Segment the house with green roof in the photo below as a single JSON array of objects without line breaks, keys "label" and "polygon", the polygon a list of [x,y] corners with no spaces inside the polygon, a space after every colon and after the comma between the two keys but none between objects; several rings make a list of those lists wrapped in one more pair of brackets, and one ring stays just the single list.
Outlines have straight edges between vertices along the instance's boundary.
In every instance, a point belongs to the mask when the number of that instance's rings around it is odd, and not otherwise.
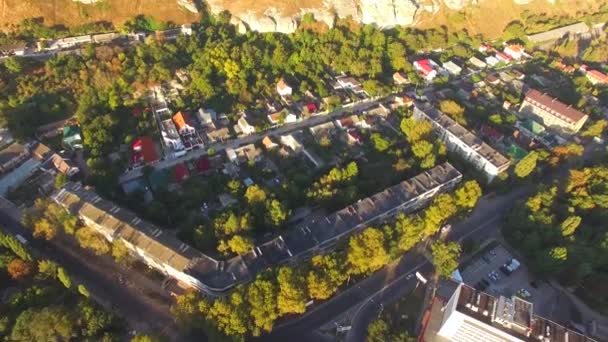
[{"label": "house with green roof", "polygon": [[79,126],[75,125],[65,126],[63,129],[63,136],[62,143],[65,148],[73,150],[82,149],[83,145],[81,132]]}]

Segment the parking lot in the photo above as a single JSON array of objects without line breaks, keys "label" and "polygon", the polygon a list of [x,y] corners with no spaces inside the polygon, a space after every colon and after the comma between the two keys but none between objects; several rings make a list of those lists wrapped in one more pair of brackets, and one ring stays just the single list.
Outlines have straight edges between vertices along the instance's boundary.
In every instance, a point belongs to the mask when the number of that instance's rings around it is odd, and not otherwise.
[{"label": "parking lot", "polygon": [[[482,291],[495,296],[502,295],[508,297],[519,294],[523,299],[521,292],[522,288],[530,296],[525,299],[533,303],[535,313],[548,318],[557,319],[568,319],[571,310],[564,309],[570,307],[570,302],[555,289],[546,282],[537,280],[529,273],[525,264],[520,260],[521,265],[514,271],[508,275],[500,270],[501,266],[510,262],[513,257],[505,247],[497,243],[492,243],[475,254],[461,269],[461,273],[464,283],[477,287],[482,287]],[[494,279],[490,276],[491,272],[495,275]]]}]

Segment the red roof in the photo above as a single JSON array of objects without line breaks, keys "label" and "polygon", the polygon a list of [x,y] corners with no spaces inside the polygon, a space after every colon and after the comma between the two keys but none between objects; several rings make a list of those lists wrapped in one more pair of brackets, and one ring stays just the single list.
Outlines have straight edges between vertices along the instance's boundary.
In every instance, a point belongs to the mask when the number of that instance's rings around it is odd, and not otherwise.
[{"label": "red roof", "polygon": [[132,110],[132,112],[133,116],[137,118],[138,117],[142,114],[143,110],[139,107],[134,107]]},{"label": "red roof", "polygon": [[310,103],[306,105],[307,110],[310,112],[315,112],[317,109],[317,105],[314,103]]},{"label": "red roof", "polygon": [[496,58],[508,61],[512,60],[512,57],[502,52],[497,52],[496,54]]},{"label": "red roof", "polygon": [[187,166],[183,163],[181,163],[176,165],[174,169],[176,180],[179,184],[181,182],[189,176],[189,172]]},{"label": "red roof", "polygon": [[593,78],[599,82],[602,83],[608,83],[608,76],[605,74],[597,70],[588,70],[587,73],[587,75]]},{"label": "red roof", "polygon": [[418,67],[424,75],[427,75],[433,71],[434,71],[434,68],[430,65],[430,61],[427,59],[423,59],[425,60],[420,60],[416,62],[418,66]]},{"label": "red roof", "polygon": [[132,146],[134,154],[133,158],[134,162],[143,162],[148,163],[156,161],[158,158],[156,151],[155,145],[151,137],[147,136],[144,136],[134,141]]},{"label": "red roof", "polygon": [[490,138],[497,140],[499,140],[503,138],[503,134],[497,130],[493,127],[489,125],[484,124],[481,128],[481,134]]},{"label": "red roof", "polygon": [[210,168],[210,163],[209,159],[206,158],[202,158],[196,161],[196,167],[197,171],[201,173],[204,172],[208,171]]},{"label": "red roof", "polygon": [[362,142],[363,141],[363,137],[355,130],[350,130],[348,133],[350,136],[358,142]]},{"label": "red roof", "polygon": [[344,117],[346,118],[341,118],[339,121],[341,126],[344,127],[348,127],[354,125],[354,124],[353,120],[349,117]]}]

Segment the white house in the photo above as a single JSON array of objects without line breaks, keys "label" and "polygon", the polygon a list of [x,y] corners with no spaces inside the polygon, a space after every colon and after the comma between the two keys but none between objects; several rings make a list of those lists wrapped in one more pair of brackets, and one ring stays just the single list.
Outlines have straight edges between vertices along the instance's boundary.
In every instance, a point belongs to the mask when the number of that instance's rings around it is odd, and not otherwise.
[{"label": "white house", "polygon": [[480,69],[482,69],[486,67],[487,65],[485,62],[474,56],[469,59],[469,63],[474,66]]},{"label": "white house", "polygon": [[451,75],[458,76],[462,72],[462,68],[453,62],[451,61],[449,61],[442,64],[443,68],[447,70]]},{"label": "white house", "polygon": [[241,134],[249,135],[255,133],[255,127],[249,124],[244,115],[237,121],[237,125],[240,130],[243,133]]},{"label": "white house", "polygon": [[278,83],[277,84],[277,93],[281,96],[291,96],[292,94],[292,88],[286,83],[284,79],[280,79]]},{"label": "white house", "polygon": [[509,44],[504,48],[503,52],[507,55],[516,60],[518,60],[522,58],[524,53],[524,49],[521,45],[517,44]]},{"label": "white house", "polygon": [[197,113],[197,116],[202,125],[208,125],[212,124],[216,119],[217,121],[217,113],[212,109],[206,109],[200,108]]},{"label": "white house", "polygon": [[485,58],[485,62],[488,66],[492,67],[497,65],[500,61],[495,57],[493,56],[489,56]]}]

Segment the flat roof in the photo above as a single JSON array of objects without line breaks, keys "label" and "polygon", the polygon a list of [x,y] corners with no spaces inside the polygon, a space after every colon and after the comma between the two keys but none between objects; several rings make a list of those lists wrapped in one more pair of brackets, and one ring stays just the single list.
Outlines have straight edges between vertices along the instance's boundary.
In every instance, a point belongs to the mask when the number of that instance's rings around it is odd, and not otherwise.
[{"label": "flat roof", "polygon": [[505,157],[472,133],[459,124],[454,120],[445,114],[433,107],[424,108],[416,107],[420,112],[443,128],[451,133],[459,139],[469,147],[498,168],[504,167],[510,163],[510,160]]}]

